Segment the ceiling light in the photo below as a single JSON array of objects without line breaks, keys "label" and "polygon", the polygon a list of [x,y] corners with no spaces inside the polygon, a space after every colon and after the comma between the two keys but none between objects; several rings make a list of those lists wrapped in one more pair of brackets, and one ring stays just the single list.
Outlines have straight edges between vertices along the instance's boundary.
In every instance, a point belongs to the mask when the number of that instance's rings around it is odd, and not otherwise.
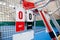
[{"label": "ceiling light", "polygon": [[12,7],[12,5],[9,5],[9,7]]},{"label": "ceiling light", "polygon": [[1,4],[4,5],[6,5],[6,3]]},{"label": "ceiling light", "polygon": [[5,14],[2,12],[0,12],[0,14]]},{"label": "ceiling light", "polygon": [[4,2],[0,2],[1,5],[6,5],[6,3]]},{"label": "ceiling light", "polygon": [[1,5],[3,3],[1,2],[0,2]]},{"label": "ceiling light", "polygon": [[12,7],[14,7],[13,5]]},{"label": "ceiling light", "polygon": [[9,7],[15,7],[13,5],[9,5]]}]

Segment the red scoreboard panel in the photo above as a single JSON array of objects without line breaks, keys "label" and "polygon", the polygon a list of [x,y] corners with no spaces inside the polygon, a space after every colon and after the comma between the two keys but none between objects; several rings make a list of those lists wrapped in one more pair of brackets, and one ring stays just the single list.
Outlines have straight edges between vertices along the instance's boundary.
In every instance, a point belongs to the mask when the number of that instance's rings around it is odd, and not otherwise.
[{"label": "red scoreboard panel", "polygon": [[16,11],[16,32],[19,32],[24,31],[25,27],[25,11],[22,7],[18,8],[17,6]]}]

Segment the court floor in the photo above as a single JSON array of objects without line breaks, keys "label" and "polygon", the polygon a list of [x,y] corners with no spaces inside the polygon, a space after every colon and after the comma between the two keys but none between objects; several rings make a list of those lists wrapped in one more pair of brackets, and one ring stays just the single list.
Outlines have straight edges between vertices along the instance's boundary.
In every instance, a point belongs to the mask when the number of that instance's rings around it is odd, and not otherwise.
[{"label": "court floor", "polygon": [[[0,28],[1,32],[1,36],[0,40],[2,39],[3,40],[13,40],[12,37],[12,35],[17,34],[17,32],[15,32],[15,26],[1,26]],[[39,26],[41,27],[37,26],[35,29],[34,40],[51,40],[50,36],[49,35],[47,31],[46,33],[46,28],[43,26]],[[53,27],[57,35],[58,30],[57,32],[57,29],[54,27]]]}]

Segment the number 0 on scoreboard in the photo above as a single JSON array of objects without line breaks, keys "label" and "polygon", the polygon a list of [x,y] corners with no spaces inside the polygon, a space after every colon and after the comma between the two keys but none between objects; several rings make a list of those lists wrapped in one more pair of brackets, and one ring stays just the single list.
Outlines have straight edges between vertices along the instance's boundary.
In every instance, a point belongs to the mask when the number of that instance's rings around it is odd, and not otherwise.
[{"label": "number 0 on scoreboard", "polygon": [[25,10],[24,9],[20,7],[20,9],[17,8],[16,15],[16,32],[24,31],[24,30],[25,26],[24,28],[25,24]]}]

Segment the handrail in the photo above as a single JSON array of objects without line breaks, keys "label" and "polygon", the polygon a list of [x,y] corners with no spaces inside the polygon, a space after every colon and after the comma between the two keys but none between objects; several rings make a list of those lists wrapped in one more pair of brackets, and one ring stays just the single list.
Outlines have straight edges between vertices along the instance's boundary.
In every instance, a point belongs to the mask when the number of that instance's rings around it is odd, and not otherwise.
[{"label": "handrail", "polygon": [[60,7],[57,8],[57,9],[52,12],[51,12],[48,14],[53,14],[54,13],[60,9]]},{"label": "handrail", "polygon": [[[44,5],[40,6],[40,5],[37,7],[30,9],[28,10],[32,10],[42,8],[49,4],[50,2],[50,0],[48,0]],[[37,3],[35,3],[35,7],[36,5]],[[41,2],[37,2],[39,3]]]}]

